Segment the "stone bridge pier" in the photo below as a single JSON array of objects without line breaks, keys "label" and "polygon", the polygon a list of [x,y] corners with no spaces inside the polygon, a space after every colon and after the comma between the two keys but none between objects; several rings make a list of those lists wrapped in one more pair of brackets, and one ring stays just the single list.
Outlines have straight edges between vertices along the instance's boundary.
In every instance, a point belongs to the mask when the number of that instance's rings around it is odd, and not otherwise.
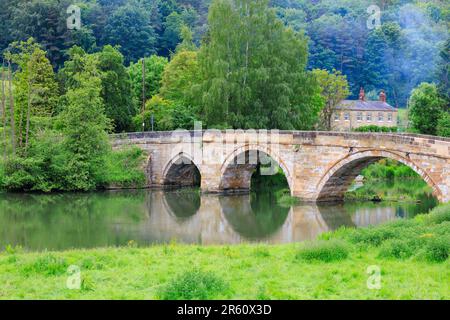
[{"label": "stone bridge pier", "polygon": [[450,201],[450,139],[430,136],[374,133],[354,133],[298,131],[210,130],[202,131],[148,132],[112,136],[114,149],[129,146],[138,146],[147,153],[148,159],[145,170],[149,187],[198,185],[205,192],[236,192],[250,189],[252,175],[259,166],[262,174],[274,174],[279,167],[286,177],[292,195],[307,201],[341,201],[353,181],[365,167],[382,159],[393,159],[410,167],[431,187],[435,196],[442,202]]}]

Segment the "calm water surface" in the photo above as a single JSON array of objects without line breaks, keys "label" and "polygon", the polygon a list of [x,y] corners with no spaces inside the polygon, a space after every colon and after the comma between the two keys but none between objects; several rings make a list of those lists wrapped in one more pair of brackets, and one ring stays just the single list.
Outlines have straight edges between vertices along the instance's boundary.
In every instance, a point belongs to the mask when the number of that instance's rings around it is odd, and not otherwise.
[{"label": "calm water surface", "polygon": [[132,240],[142,246],[173,241],[183,243],[209,245],[216,244],[236,244],[244,242],[287,243],[312,239],[324,232],[337,229],[341,226],[364,227],[396,219],[411,218],[417,214],[426,212],[436,204],[436,199],[424,198],[420,204],[394,203],[352,203],[327,205],[303,204],[292,206],[278,205],[274,195],[266,191],[253,192],[252,194],[235,196],[202,195],[196,190],[183,189],[176,191],[123,191],[86,194],[65,194],[47,195],[25,194],[0,194],[0,249],[8,245],[19,245],[29,250],[60,250],[72,248],[88,248],[110,246],[123,246]]}]

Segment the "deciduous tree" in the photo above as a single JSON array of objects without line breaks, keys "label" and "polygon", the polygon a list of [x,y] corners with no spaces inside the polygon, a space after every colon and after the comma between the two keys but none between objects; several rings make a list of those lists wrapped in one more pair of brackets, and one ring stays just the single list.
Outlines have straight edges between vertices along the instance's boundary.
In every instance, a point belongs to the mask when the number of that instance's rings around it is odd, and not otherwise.
[{"label": "deciduous tree", "polygon": [[409,118],[412,124],[413,128],[421,133],[426,134],[437,135],[437,130],[438,122],[442,115],[446,106],[445,100],[440,97],[438,93],[437,86],[434,84],[426,83],[422,83],[415,89],[413,91],[411,95],[409,111]]},{"label": "deciduous tree", "polygon": [[306,70],[308,45],[306,37],[302,34],[285,27],[277,17],[273,9],[269,9],[267,0],[258,1],[244,0],[215,0],[210,7],[209,18],[209,30],[199,54],[200,73],[203,80],[199,87],[193,87],[199,99],[198,104],[203,107],[203,113],[208,126],[221,126],[239,128],[259,128],[304,129],[311,128],[315,122],[321,107],[318,87]]},{"label": "deciduous tree", "polygon": [[348,83],[346,77],[342,75],[339,71],[334,70],[333,74],[328,72],[329,71],[318,69],[314,69],[313,73],[317,80],[321,89],[321,94],[324,99],[325,103],[324,107],[321,112],[321,116],[319,126],[320,128],[328,131],[332,129],[332,117],[336,110],[337,105],[350,94],[349,89]]}]

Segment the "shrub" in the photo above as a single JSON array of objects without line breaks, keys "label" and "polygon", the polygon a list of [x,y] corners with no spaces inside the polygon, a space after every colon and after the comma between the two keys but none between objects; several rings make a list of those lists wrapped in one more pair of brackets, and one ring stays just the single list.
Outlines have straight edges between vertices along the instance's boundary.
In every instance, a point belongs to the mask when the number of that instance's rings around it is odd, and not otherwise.
[{"label": "shrub", "polygon": [[50,254],[48,254],[38,258],[32,263],[27,265],[23,268],[23,272],[27,275],[32,274],[40,274],[48,276],[52,276],[61,275],[66,273],[68,265],[64,259],[55,256]]},{"label": "shrub", "polygon": [[366,168],[362,171],[362,175],[367,179],[392,180],[396,178],[420,178],[418,174],[414,170],[407,166],[394,160],[388,159],[383,159],[378,162],[371,165]]},{"label": "shrub", "polygon": [[228,288],[226,284],[223,280],[214,274],[209,272],[206,272],[196,269],[185,272],[172,280],[162,288],[158,295],[163,300],[200,300],[213,299]]},{"label": "shrub", "polygon": [[390,127],[373,125],[369,125],[367,126],[362,126],[354,129],[355,132],[382,132],[386,133],[391,132],[397,132],[399,128],[395,127]]},{"label": "shrub", "polygon": [[409,239],[420,232],[422,232],[422,228],[420,226],[418,221],[412,220],[403,219],[377,226],[372,226],[367,228],[355,229],[348,233],[346,237],[350,242],[354,243],[358,243],[368,245],[377,246],[381,245],[384,241],[392,239],[398,239],[402,238]]},{"label": "shrub", "polygon": [[409,241],[402,239],[393,239],[385,242],[383,244],[380,251],[379,256],[384,258],[388,258],[403,259],[413,256],[415,247]]},{"label": "shrub", "polygon": [[111,152],[106,156],[105,167],[102,175],[100,179],[99,184],[106,187],[110,186],[131,187],[142,187],[145,183],[145,176],[142,166],[144,158],[144,152],[139,148],[133,147],[127,149]]},{"label": "shrub", "polygon": [[385,240],[392,239],[398,236],[397,235],[394,230],[385,226],[377,227],[370,227],[363,229],[357,229],[350,233],[348,237],[351,242],[356,243],[360,243],[368,245],[377,246],[381,245]]},{"label": "shrub", "polygon": [[297,258],[308,261],[320,261],[327,262],[338,261],[343,260],[347,258],[349,254],[349,250],[348,246],[345,242],[337,240],[330,240],[328,241],[322,241],[312,242],[305,245],[297,254]]},{"label": "shrub", "polygon": [[442,262],[447,260],[450,254],[450,236],[443,237],[439,237],[431,239],[431,240],[425,248],[425,257],[427,261],[434,262]]},{"label": "shrub", "polygon": [[426,215],[424,219],[427,224],[439,224],[448,221],[450,221],[450,203],[449,203],[442,205],[435,208],[427,215]]}]

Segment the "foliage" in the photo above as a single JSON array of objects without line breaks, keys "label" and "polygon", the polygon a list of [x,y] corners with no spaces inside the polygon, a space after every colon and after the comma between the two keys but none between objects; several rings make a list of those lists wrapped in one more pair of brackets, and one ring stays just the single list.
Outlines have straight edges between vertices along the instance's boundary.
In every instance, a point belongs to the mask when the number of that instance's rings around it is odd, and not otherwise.
[{"label": "foliage", "polygon": [[436,70],[438,81],[438,89],[440,96],[447,100],[448,104],[450,100],[450,62],[449,64],[450,58],[450,36],[442,46],[440,53],[440,60]]},{"label": "foliage", "polygon": [[370,201],[399,201],[416,203],[416,206],[420,206],[421,203],[436,203],[437,201],[433,196],[433,189],[421,178],[414,178],[406,176],[404,179],[378,180],[373,180],[365,184],[361,187],[356,188],[345,193],[345,200]]},{"label": "foliage", "polygon": [[52,254],[47,254],[37,258],[34,262],[33,262],[24,266],[21,272],[26,276],[37,274],[48,276],[52,276],[65,274],[67,270],[68,265],[65,259],[56,256]]},{"label": "foliage", "polygon": [[[337,70],[348,77],[352,99],[357,97],[360,86],[365,86],[367,92],[386,89],[390,104],[400,107],[406,106],[410,91],[422,82],[439,82],[442,94],[448,87],[448,36],[449,4],[444,1],[383,1],[379,4],[382,10],[381,28],[370,29],[366,26],[369,15],[366,10],[373,3],[368,0],[357,1],[353,0],[320,1],[300,0],[271,0],[270,5],[284,24],[296,31],[304,30],[309,39],[309,69]],[[127,63],[155,53],[168,58],[181,41],[180,31],[185,25],[193,31],[193,41],[198,45],[207,34],[207,17],[210,0],[149,0],[105,1],[77,0],[76,4],[81,8],[82,27],[78,30],[68,30],[66,24],[67,15],[66,8],[74,2],[70,0],[51,1],[47,0],[2,0],[0,4],[0,27],[3,31],[0,40],[0,51],[4,50],[11,42],[34,37],[48,54],[54,68],[61,67],[67,58],[66,51],[76,44],[91,53],[108,44],[119,45]]]},{"label": "foliage", "polygon": [[124,57],[117,48],[107,45],[101,51],[96,54],[98,71],[100,72],[101,86],[101,97],[104,103],[106,116],[111,119],[115,132],[122,132],[131,129],[132,123],[132,117],[137,113],[132,101],[130,78],[126,68],[124,66]]},{"label": "foliage", "polygon": [[197,55],[197,51],[191,51],[181,50],[173,56],[171,60],[164,70],[162,77],[160,94],[164,98],[182,103],[190,106],[193,99],[192,95],[191,88],[199,82],[199,68]]},{"label": "foliage", "polygon": [[212,2],[209,11],[209,32],[200,49],[199,60],[201,83],[193,88],[194,96],[199,98],[197,104],[203,106],[204,119],[209,127],[257,128],[304,129],[312,127],[316,120],[322,104],[315,80],[306,72],[307,56],[307,40],[304,35],[287,28],[278,20],[274,11],[268,8],[268,0],[254,1],[217,0]]},{"label": "foliage", "polygon": [[195,117],[190,109],[182,104],[165,99],[158,95],[156,95],[149,100],[146,104],[145,110],[134,118],[134,122],[135,130],[139,131],[143,129],[147,131],[152,128],[152,115],[153,117],[153,129],[157,131],[165,131],[181,129],[193,129],[194,127]]},{"label": "foliage", "polygon": [[424,223],[431,225],[434,224],[440,224],[446,222],[450,222],[450,204],[446,204],[448,205],[444,205],[437,207],[433,210],[432,214],[424,216]]},{"label": "foliage", "polygon": [[433,262],[442,262],[447,260],[450,253],[450,242],[448,236],[450,229],[450,225],[448,218],[450,211],[450,204],[445,204],[435,208],[428,214],[424,216],[418,216],[412,220],[390,222],[381,226],[350,230],[346,230],[343,232],[336,233],[336,238],[358,245],[379,247],[379,257],[393,259],[405,259],[414,257],[419,260],[423,260]]},{"label": "foliage", "polygon": [[100,96],[103,101],[106,115],[111,121],[115,132],[122,132],[131,128],[132,124],[132,118],[136,113],[133,103],[131,89],[130,78],[126,69],[123,64],[123,56],[117,49],[107,44],[100,52],[93,54],[87,54],[84,50],[79,47],[74,47],[69,51],[70,59],[66,61],[64,66],[59,73],[60,86],[65,94],[70,89],[82,84],[76,79],[76,75],[83,70],[83,66],[88,63],[93,65],[100,80]]},{"label": "foliage", "polygon": [[144,58],[145,68],[145,79],[143,84],[142,73],[143,72],[142,59],[135,63],[131,63],[128,69],[131,83],[133,100],[134,104],[138,110],[142,110],[143,89],[143,85],[145,90],[145,102],[160,91],[162,75],[168,62],[167,58],[154,55]]},{"label": "foliage", "polygon": [[425,256],[428,261],[433,262],[443,262],[447,260],[450,255],[450,237],[445,237],[433,239],[432,239],[425,249]]},{"label": "foliage", "polygon": [[353,129],[353,131],[358,132],[383,132],[385,133],[394,132],[394,133],[398,131],[398,128],[396,127],[391,127],[372,125],[366,125],[368,126],[363,126],[356,128]]},{"label": "foliage", "polygon": [[[164,27],[165,29],[161,39],[162,45],[163,54],[167,55],[172,52],[174,52],[177,47],[183,39],[183,33],[186,33],[186,28],[190,29],[190,28],[194,27],[195,22],[199,19],[197,12],[192,8],[187,7],[189,8],[185,8],[179,13],[175,11],[170,14],[166,19],[164,23]],[[190,37],[192,41],[192,33]]]},{"label": "foliage", "polygon": [[227,285],[221,278],[210,272],[205,272],[198,269],[194,269],[183,273],[169,282],[169,283],[160,290],[159,297],[164,300],[200,300],[213,299],[222,293],[227,289]]},{"label": "foliage", "polygon": [[445,111],[443,111],[438,121],[437,125],[437,129],[436,129],[438,137],[439,136],[446,137],[450,137],[450,113]]},{"label": "foliage", "polygon": [[407,178],[421,178],[414,170],[407,166],[394,160],[388,159],[383,159],[376,163],[371,165],[363,170],[361,174],[363,175],[366,180],[392,180],[398,178],[402,179]]},{"label": "foliage", "polygon": [[338,240],[332,240],[330,241],[318,241],[306,244],[305,246],[300,249],[296,257],[307,261],[316,261],[329,262],[345,260],[349,254],[349,249],[347,244],[342,241]]},{"label": "foliage", "polygon": [[349,93],[349,86],[345,76],[342,75],[340,71],[333,70],[333,73],[329,73],[327,70],[319,69],[314,69],[312,72],[318,82],[321,89],[321,94],[325,101],[325,105],[321,112],[321,116],[319,122],[319,127],[325,130],[331,131],[332,127],[332,118],[335,113],[337,107],[341,101],[348,97]]},{"label": "foliage", "polygon": [[146,178],[142,166],[144,158],[144,153],[140,148],[132,147],[132,148],[111,152],[106,157],[105,165],[102,176],[99,182],[99,184],[105,187],[141,187],[145,186]]},{"label": "foliage", "polygon": [[414,128],[421,133],[426,134],[436,135],[437,132],[438,122],[446,105],[445,100],[440,97],[438,93],[437,87],[435,84],[423,83],[420,86],[412,91],[410,102],[409,117]]},{"label": "foliage", "polygon": [[101,86],[101,80],[94,61],[88,59],[83,67],[83,71],[75,75],[75,80],[79,83],[79,87],[68,90],[65,95],[66,105],[59,118],[59,124],[64,135],[64,148],[67,152],[66,154],[69,158],[65,161],[68,167],[68,171],[65,178],[67,184],[65,190],[91,190],[95,189],[99,172],[104,165],[104,157],[107,152],[109,146],[106,133],[111,124],[105,114],[103,101],[100,90]]},{"label": "foliage", "polygon": [[411,241],[406,240],[402,239],[393,239],[384,242],[380,250],[379,256],[385,258],[390,258],[401,259],[410,258],[414,253],[414,248],[411,244]]},{"label": "foliage", "polygon": [[150,22],[151,21],[149,13],[145,8],[140,5],[138,1],[132,1],[117,9],[108,18],[104,30],[104,34],[102,38],[103,43],[115,46],[119,45],[125,57],[125,62],[137,61],[140,58],[156,53],[154,46],[156,43],[156,34]]},{"label": "foliage", "polygon": [[97,160],[103,165],[92,168],[94,174],[90,177],[85,176],[78,177],[74,186],[74,177],[80,172],[73,172],[74,166],[71,158],[74,154],[66,148],[64,137],[59,132],[47,131],[33,140],[27,157],[13,157],[0,165],[0,188],[10,191],[40,191],[44,192],[86,190],[94,188],[115,187],[142,187],[145,183],[145,178],[142,168],[144,158],[143,153],[140,149],[134,148],[116,151],[109,151],[103,155],[103,159]]},{"label": "foliage", "polygon": [[6,54],[6,58],[16,65],[18,69],[14,76],[15,120],[18,127],[17,138],[19,147],[22,147],[22,152],[26,152],[30,138],[37,130],[42,129],[42,125],[46,122],[38,119],[51,117],[56,108],[57,98],[57,84],[55,80],[55,75],[49,61],[46,56],[46,52],[42,50],[32,37],[25,42],[15,42],[11,44]]}]

